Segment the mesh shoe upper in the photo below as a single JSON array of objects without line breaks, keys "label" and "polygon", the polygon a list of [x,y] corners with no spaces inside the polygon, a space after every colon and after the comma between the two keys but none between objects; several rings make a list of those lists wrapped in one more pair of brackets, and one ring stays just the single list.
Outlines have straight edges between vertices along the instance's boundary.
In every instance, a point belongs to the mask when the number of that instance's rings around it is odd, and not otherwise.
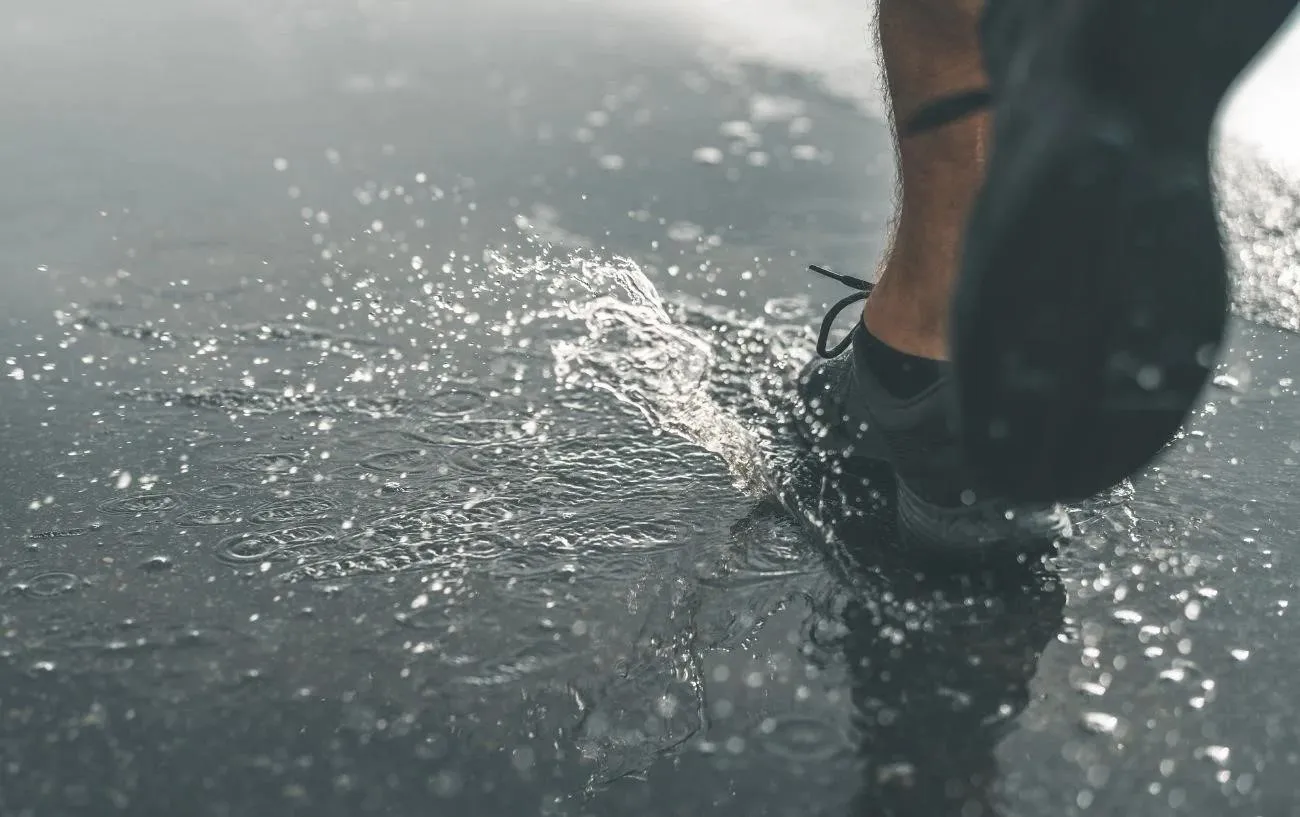
[{"label": "mesh shoe upper", "polygon": [[799,383],[803,416],[801,426],[811,446],[824,454],[851,461],[855,458],[887,459],[900,479],[925,500],[937,505],[955,507],[970,504],[977,498],[961,466],[960,451],[950,413],[948,367],[944,364],[938,381],[918,394],[900,399],[888,391],[873,374],[866,359],[865,332],[854,329],[848,348],[833,358],[816,360],[804,370]]}]

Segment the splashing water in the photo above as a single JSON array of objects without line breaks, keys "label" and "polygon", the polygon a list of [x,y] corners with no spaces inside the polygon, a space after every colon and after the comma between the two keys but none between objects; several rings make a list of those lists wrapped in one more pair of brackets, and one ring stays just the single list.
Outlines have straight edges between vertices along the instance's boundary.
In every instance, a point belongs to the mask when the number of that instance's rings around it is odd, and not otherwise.
[{"label": "splashing water", "polygon": [[590,298],[568,300],[542,317],[580,320],[588,333],[577,341],[558,341],[553,344],[556,378],[567,388],[603,390],[640,412],[653,427],[676,435],[720,457],[741,490],[758,496],[773,489],[756,435],[730,415],[709,395],[709,378],[715,359],[712,337],[674,320],[653,284],[632,260],[615,259],[605,264],[584,260],[571,263],[579,284],[591,294]]},{"label": "splashing water", "polygon": [[[332,284],[367,294],[373,328],[369,334],[276,323],[206,331],[124,322],[122,306],[69,309],[67,330],[145,348],[153,375],[137,385],[120,357],[95,360],[128,420],[108,432],[123,456],[175,432],[189,451],[183,473],[150,479],[146,491],[85,492],[97,531],[110,541],[145,521],[149,541],[181,543],[164,568],[172,576],[227,575],[276,587],[366,588],[395,580],[408,589],[375,641],[393,645],[409,676],[438,689],[452,710],[475,711],[484,695],[567,676],[573,709],[568,724],[594,783],[639,773],[664,753],[685,744],[705,726],[701,651],[741,641],[816,573],[791,524],[769,505],[778,464],[771,427],[786,387],[785,371],[803,354],[807,330],[664,299],[637,263],[584,250],[564,256],[548,245],[532,256],[488,251],[471,290],[455,279],[433,279],[416,298],[430,314],[423,352],[371,340],[386,323],[405,332],[413,307],[391,292],[379,297],[365,278],[332,272]],[[29,598],[84,595],[99,588],[92,569],[32,571],[16,576],[22,588],[44,588],[62,575],[58,593],[25,592]],[[249,376],[272,360],[279,377]],[[156,574],[163,562],[145,556],[140,569]],[[487,311],[489,303],[504,319],[471,319]],[[574,602],[556,605],[558,587]],[[436,350],[461,349],[449,362]]]}]

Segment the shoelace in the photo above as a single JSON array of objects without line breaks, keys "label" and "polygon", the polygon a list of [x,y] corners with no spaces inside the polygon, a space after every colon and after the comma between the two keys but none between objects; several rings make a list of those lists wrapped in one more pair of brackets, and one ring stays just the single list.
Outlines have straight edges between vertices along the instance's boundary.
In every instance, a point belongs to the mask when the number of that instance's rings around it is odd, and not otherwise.
[{"label": "shoelace", "polygon": [[[937,128],[972,114],[990,105],[992,100],[990,91],[986,89],[972,89],[941,98],[925,106],[910,119],[904,131],[905,135],[913,135]],[[831,349],[827,346],[834,323],[842,311],[852,304],[866,300],[872,287],[871,283],[858,278],[837,273],[819,265],[809,265],[810,271],[835,280],[854,289],[853,293],[843,298],[832,306],[823,321],[817,341],[817,354],[827,359],[836,357],[846,350],[852,342],[853,330]]]},{"label": "shoelace", "polygon": [[852,288],[856,291],[840,300],[831,307],[823,321],[817,343],[817,353],[823,358],[828,359],[837,357],[848,348],[852,341],[853,330],[832,349],[828,349],[827,345],[835,320],[844,309],[857,302],[866,300],[873,285],[865,280],[837,273],[819,265],[809,265],[809,271],[831,278]]}]

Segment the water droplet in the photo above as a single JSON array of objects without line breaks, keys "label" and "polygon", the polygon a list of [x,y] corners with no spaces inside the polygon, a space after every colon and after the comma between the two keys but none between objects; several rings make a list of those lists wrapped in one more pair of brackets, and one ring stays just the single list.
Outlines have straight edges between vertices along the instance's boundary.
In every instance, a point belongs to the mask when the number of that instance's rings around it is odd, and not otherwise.
[{"label": "water droplet", "polygon": [[816,161],[821,157],[821,153],[818,148],[812,145],[804,144],[800,144],[791,148],[791,156],[797,160],[804,161]]},{"label": "water droplet", "polygon": [[531,769],[535,762],[535,751],[529,747],[518,747],[512,750],[511,758],[511,762],[514,768],[521,772],[527,771]]},{"label": "water droplet", "polygon": [[1121,721],[1115,716],[1107,713],[1091,711],[1082,714],[1081,724],[1085,730],[1095,734],[1102,734],[1113,735],[1117,733]]},{"label": "water droplet", "polygon": [[769,299],[764,306],[764,312],[769,316],[784,321],[796,321],[807,315],[810,308],[807,298],[801,297],[782,297]]},{"label": "water droplet", "polygon": [[701,226],[690,222],[680,221],[669,226],[666,233],[667,237],[674,241],[682,243],[692,243],[698,241],[703,234],[704,230]]},{"label": "water droplet", "polygon": [[895,781],[910,781],[914,778],[916,770],[914,765],[905,761],[901,761],[884,765],[877,769],[876,778],[879,783],[887,783]]},{"label": "water droplet", "polygon": [[666,694],[659,697],[655,703],[655,710],[659,716],[666,719],[674,717],[678,710],[680,704],[676,697],[670,694]]},{"label": "water droplet", "polygon": [[1137,371],[1136,380],[1139,386],[1145,390],[1152,391],[1159,388],[1163,380],[1163,372],[1159,367],[1152,365],[1144,365]]},{"label": "water droplet", "polygon": [[140,564],[141,569],[150,572],[163,572],[173,568],[173,562],[168,556],[162,555],[156,555],[147,559]]},{"label": "water droplet", "polygon": [[701,164],[714,165],[721,164],[724,158],[723,152],[719,148],[706,146],[698,148],[694,151],[693,156],[694,161]]},{"label": "water droplet", "polygon": [[1248,391],[1251,378],[1251,371],[1247,364],[1238,362],[1228,366],[1226,370],[1215,375],[1212,380],[1213,386],[1239,394]]},{"label": "water droplet", "polygon": [[1211,343],[1200,346],[1196,353],[1196,359],[1198,364],[1204,368],[1209,368],[1213,366],[1218,353],[1218,345]]}]

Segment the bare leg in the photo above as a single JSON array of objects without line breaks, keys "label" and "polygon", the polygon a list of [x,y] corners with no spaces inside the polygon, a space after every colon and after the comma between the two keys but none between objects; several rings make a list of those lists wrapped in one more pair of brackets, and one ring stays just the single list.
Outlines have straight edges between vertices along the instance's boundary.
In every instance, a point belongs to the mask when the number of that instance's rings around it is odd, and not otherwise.
[{"label": "bare leg", "polygon": [[[983,176],[988,132],[988,114],[979,114],[920,135],[900,137],[901,197],[893,241],[875,290],[864,307],[864,320],[872,334],[898,350],[924,357],[947,359],[949,297],[955,279],[967,212]],[[879,35],[894,123],[904,123],[926,103],[958,91],[982,87],[985,83],[978,42],[978,19],[984,0],[880,0]]]}]

